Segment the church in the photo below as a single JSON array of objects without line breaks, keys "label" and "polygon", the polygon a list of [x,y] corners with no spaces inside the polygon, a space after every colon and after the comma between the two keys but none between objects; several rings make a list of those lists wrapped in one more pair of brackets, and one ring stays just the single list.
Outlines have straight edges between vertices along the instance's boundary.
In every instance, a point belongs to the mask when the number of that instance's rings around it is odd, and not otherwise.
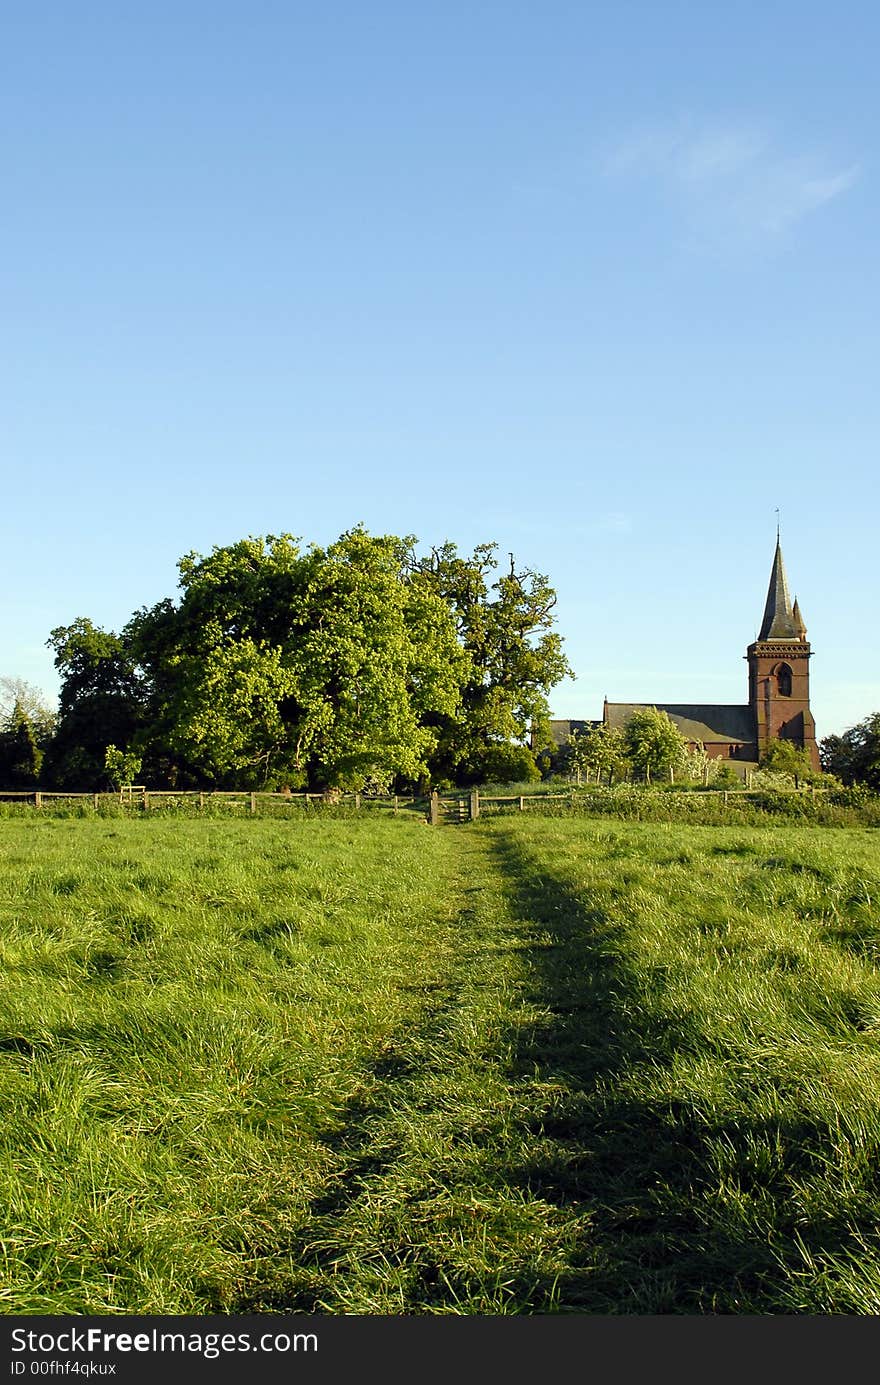
[{"label": "church", "polygon": [[604,702],[602,721],[554,720],[550,723],[554,744],[561,747],[575,733],[599,724],[622,729],[634,711],[650,706],[666,713],[692,748],[702,748],[713,758],[725,757],[743,775],[757,764],[775,738],[786,739],[808,752],[813,768],[820,769],[814,719],[809,706],[809,662],[811,650],[797,600],[792,603],[778,534],[764,614],[758,637],[747,649],[748,677],[748,702],[741,705],[712,705],[647,701],[630,703]]}]

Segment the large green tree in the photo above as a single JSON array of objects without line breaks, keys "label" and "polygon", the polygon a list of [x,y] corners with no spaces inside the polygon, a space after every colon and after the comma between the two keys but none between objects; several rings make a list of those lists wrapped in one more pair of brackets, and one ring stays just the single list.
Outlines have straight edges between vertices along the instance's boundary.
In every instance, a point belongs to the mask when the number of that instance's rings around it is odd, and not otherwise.
[{"label": "large green tree", "polygon": [[303,551],[291,535],[250,538],[203,555],[190,554],[180,562],[180,602],[166,601],[135,616],[124,634],[142,670],[148,697],[147,726],[140,739],[147,765],[168,754],[181,772],[222,784],[359,786],[367,781],[415,780],[425,775],[439,735],[431,721],[456,714],[464,662],[449,609],[410,561],[412,540],[370,535],[359,526],[325,548],[314,545]]},{"label": "large green tree", "polygon": [[528,743],[542,745],[549,740],[549,706],[546,694],[571,672],[559,634],[553,629],[556,594],[546,576],[527,569],[518,570],[511,554],[508,568],[498,575],[497,545],[489,543],[478,546],[468,558],[460,555],[455,544],[445,543],[414,563],[414,574],[426,579],[453,614],[458,638],[467,662],[458,711],[433,717],[439,739],[431,765],[435,777],[461,783],[534,775],[537,771]]},{"label": "large green tree", "polygon": [[107,780],[107,749],[141,758],[144,782],[225,787],[332,786],[521,778],[537,773],[527,740],[548,723],[547,691],[570,671],[552,624],[555,594],[544,576],[511,567],[495,580],[494,544],[462,559],[450,543],[419,559],[413,537],[373,536],[360,525],[327,546],[303,545],[291,535],[251,538],[184,557],[179,564],[179,596],[136,612],[119,635],[102,631],[85,618],[51,632],[62,685],[59,726],[48,761],[56,782],[87,788]]}]

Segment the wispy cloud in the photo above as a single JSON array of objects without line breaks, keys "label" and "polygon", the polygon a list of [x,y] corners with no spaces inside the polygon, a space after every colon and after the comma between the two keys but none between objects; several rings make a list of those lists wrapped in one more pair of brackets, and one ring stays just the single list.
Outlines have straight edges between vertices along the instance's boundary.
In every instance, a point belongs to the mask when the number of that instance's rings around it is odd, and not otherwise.
[{"label": "wispy cloud", "polygon": [[858,163],[833,164],[815,154],[795,153],[777,146],[759,129],[743,126],[702,126],[691,120],[635,129],[605,146],[600,155],[601,170],[609,177],[652,181],[674,199],[691,230],[726,239],[765,239],[779,236],[814,211],[845,193],[858,179],[861,171]]}]

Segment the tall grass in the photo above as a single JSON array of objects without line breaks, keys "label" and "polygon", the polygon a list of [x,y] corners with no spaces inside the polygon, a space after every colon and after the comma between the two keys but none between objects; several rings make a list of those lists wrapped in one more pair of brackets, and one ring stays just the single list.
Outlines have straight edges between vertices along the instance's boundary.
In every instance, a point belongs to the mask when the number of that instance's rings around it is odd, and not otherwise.
[{"label": "tall grass", "polygon": [[0,823],[4,868],[0,888],[0,1097],[6,1112],[0,1173],[3,1238],[0,1308],[13,1313],[878,1313],[880,1258],[873,1242],[880,1215],[880,871],[871,831],[695,826],[521,815],[432,831],[412,818],[188,820],[12,819]]},{"label": "tall grass", "polygon": [[605,1312],[872,1313],[880,1312],[880,1256],[873,1232],[880,1216],[880,864],[871,834],[792,829],[769,831],[527,821],[515,831],[499,822],[483,825],[519,916],[530,919],[540,940],[528,987],[541,1015],[518,1050],[517,1066],[530,1090],[530,1186],[558,1206],[567,1225],[582,1228],[554,1290],[570,1310]]},{"label": "tall grass", "polygon": [[0,1188],[4,1227],[1,1304],[15,1312],[182,1312],[232,1309],[258,1282],[268,1245],[280,1246],[337,1169],[333,1138],[368,1069],[392,1034],[421,1013],[449,949],[437,876],[448,842],[427,830],[392,821],[295,824],[167,821],[111,822],[49,819],[3,824],[4,867],[0,898],[0,1097],[4,1110]]}]

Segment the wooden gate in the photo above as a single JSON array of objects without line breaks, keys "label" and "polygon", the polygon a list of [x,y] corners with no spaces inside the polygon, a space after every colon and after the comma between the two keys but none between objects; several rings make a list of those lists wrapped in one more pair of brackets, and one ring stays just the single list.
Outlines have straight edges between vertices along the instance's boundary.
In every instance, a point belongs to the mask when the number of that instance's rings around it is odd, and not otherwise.
[{"label": "wooden gate", "polygon": [[470,799],[467,793],[441,795],[435,792],[431,797],[428,813],[428,820],[431,825],[445,825],[469,821],[470,816]]}]

